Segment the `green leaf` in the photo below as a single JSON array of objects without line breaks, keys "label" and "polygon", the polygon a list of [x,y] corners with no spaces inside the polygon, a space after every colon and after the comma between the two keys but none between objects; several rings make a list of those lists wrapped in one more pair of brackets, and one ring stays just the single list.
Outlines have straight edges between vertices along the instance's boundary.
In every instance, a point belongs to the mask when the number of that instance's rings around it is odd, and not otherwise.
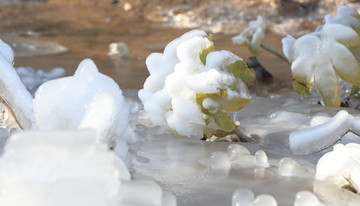
[{"label": "green leaf", "polygon": [[206,58],[209,53],[213,51],[215,51],[215,47],[214,44],[212,44],[207,48],[205,48],[205,49],[201,51],[200,55],[200,59],[203,64],[205,65],[206,63]]},{"label": "green leaf", "polygon": [[215,121],[215,122],[219,128],[220,129],[226,132],[230,132],[234,131],[236,126],[232,118],[228,113],[224,112],[220,112],[213,114],[213,117]]},{"label": "green leaf", "polygon": [[248,99],[240,97],[235,97],[237,98],[230,99],[226,101],[225,100],[221,106],[221,110],[223,110],[229,112],[236,112],[248,105],[250,103],[251,99]]},{"label": "green leaf", "polygon": [[245,81],[250,81],[254,79],[255,77],[255,73],[247,67],[246,62],[242,60],[238,60],[233,63],[226,66],[226,70],[230,73],[234,74],[235,77]]},{"label": "green leaf", "polygon": [[360,91],[360,87],[355,85],[353,85],[350,93],[350,96],[357,95]]}]

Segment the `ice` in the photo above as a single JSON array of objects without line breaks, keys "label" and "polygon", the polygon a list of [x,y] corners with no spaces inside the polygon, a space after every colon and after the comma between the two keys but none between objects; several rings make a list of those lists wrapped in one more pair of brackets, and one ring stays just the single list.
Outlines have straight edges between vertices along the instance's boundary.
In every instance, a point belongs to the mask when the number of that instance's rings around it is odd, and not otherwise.
[{"label": "ice", "polygon": [[285,157],[280,160],[279,165],[278,174],[285,177],[308,177],[312,174],[298,163],[291,158]]},{"label": "ice", "polygon": [[129,108],[123,97],[122,92],[118,85],[109,77],[100,73],[92,60],[86,59],[81,62],[73,76],[61,78],[49,81],[41,85],[35,95],[34,102],[34,116],[37,129],[60,129],[93,128],[96,130],[98,139],[104,142],[110,146],[116,143],[116,138],[121,138],[122,133],[128,128],[128,124]]},{"label": "ice", "polygon": [[289,142],[291,150],[296,154],[309,154],[317,152],[322,150],[334,144],[342,138],[348,131],[352,131],[360,135],[360,126],[359,121],[354,119],[354,117],[347,112],[343,110],[336,114],[333,118],[320,125],[302,130],[296,131],[290,134],[289,138]]},{"label": "ice", "polygon": [[226,152],[222,152],[218,151],[212,154],[210,159],[209,162],[209,167],[213,170],[227,170],[231,167],[230,160],[230,159],[227,153]]},{"label": "ice", "polygon": [[26,89],[26,88],[20,79],[12,65],[14,58],[12,49],[4,42],[0,39],[0,71],[1,75],[0,80],[0,95],[10,107],[14,113],[17,120],[24,129],[27,129],[31,127],[33,123],[33,119],[32,110],[33,106],[32,97],[30,93]]},{"label": "ice", "polygon": [[263,150],[260,150],[255,153],[256,165],[261,167],[265,167],[266,168],[270,166],[268,162],[268,158],[266,154]]},{"label": "ice", "polygon": [[0,189],[0,205],[14,206],[23,205],[36,206],[77,205],[112,206],[119,205],[120,201],[120,179],[129,177],[129,173],[126,167],[119,168],[117,166],[121,160],[108,150],[106,146],[96,140],[96,134],[93,130],[88,129],[84,130],[70,130],[36,131],[20,132],[15,134],[10,138],[0,159],[0,184],[2,185]]},{"label": "ice", "polygon": [[117,42],[119,43],[111,43],[109,46],[109,50],[108,55],[113,58],[128,58],[132,57],[131,52],[126,43],[122,42]]},{"label": "ice", "polygon": [[325,204],[322,204],[316,196],[312,193],[308,191],[301,191],[296,194],[296,195],[294,203],[294,206],[325,206]]},{"label": "ice", "polygon": [[346,145],[338,144],[334,147],[333,151],[327,153],[322,157],[319,160],[316,167],[316,175],[315,175],[318,180],[324,181],[326,180],[340,187],[347,185],[351,185],[355,190],[359,191],[360,187],[360,181],[358,177],[357,177],[360,171],[360,144],[354,143],[350,143]]},{"label": "ice", "polygon": [[121,190],[123,202],[126,205],[135,205],[144,206],[148,205],[155,206],[162,206],[163,199],[163,192],[161,187],[157,184],[153,182],[149,181],[134,180],[132,181],[122,181]]},{"label": "ice", "polygon": [[235,191],[232,197],[232,206],[277,206],[277,202],[273,196],[269,195],[264,195],[266,194],[258,195],[255,199],[255,196],[253,192],[251,190],[247,189],[239,189]]},{"label": "ice", "polygon": [[245,155],[250,155],[250,153],[248,149],[246,147],[239,144],[232,144],[228,146],[227,150],[229,157],[230,155],[230,160],[232,161],[239,158],[240,156]]},{"label": "ice", "polygon": [[25,85],[27,89],[33,96],[40,85],[50,80],[58,78],[63,77],[66,75],[65,69],[63,68],[55,68],[47,72],[44,71],[40,69],[36,70],[30,67],[18,67],[17,66],[16,71],[24,85]]}]

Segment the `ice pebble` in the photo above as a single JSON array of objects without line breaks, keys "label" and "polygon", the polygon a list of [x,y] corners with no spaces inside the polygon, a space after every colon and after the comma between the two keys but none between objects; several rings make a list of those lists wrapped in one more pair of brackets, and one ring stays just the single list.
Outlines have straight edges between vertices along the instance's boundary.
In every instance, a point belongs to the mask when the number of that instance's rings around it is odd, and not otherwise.
[{"label": "ice pebble", "polygon": [[258,195],[255,199],[255,196],[251,189],[239,189],[235,191],[232,197],[232,206],[277,206],[277,202],[273,196],[265,194]]},{"label": "ice pebble", "polygon": [[266,168],[270,166],[268,162],[268,158],[265,152],[261,150],[260,150],[255,153],[256,165],[261,167],[265,167]]},{"label": "ice pebble", "polygon": [[177,201],[175,196],[172,194],[167,192],[163,192],[162,205],[163,206],[175,206],[177,205]]},{"label": "ice pebble", "polygon": [[304,176],[302,177],[310,175],[308,171],[291,158],[285,157],[286,158],[282,158],[279,163],[278,174],[281,176],[287,177]]},{"label": "ice pebble", "polygon": [[294,203],[294,206],[324,206],[313,193],[306,191],[301,191],[296,194],[296,195]]},{"label": "ice pebble", "polygon": [[210,159],[209,162],[209,167],[213,170],[226,170],[230,169],[231,166],[229,157],[227,153],[225,152],[217,151],[212,154]]},{"label": "ice pebble", "polygon": [[254,155],[245,155],[247,154],[240,156],[239,158],[232,161],[231,160],[231,164],[233,167],[244,168],[248,168],[255,167],[256,165],[256,159]]},{"label": "ice pebble", "polygon": [[239,144],[232,144],[228,146],[227,151],[227,152],[229,156],[231,161],[233,161],[237,159],[241,156],[246,155],[250,155],[250,153],[248,149],[244,146]]}]

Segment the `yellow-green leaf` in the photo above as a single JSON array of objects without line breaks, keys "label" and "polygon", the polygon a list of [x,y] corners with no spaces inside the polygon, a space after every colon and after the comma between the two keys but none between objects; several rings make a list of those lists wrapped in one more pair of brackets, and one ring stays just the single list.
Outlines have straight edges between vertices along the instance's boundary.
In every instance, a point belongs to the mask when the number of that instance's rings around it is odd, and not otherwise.
[{"label": "yellow-green leaf", "polygon": [[226,132],[230,132],[234,131],[234,130],[236,126],[231,117],[228,113],[224,112],[219,112],[215,114],[214,113],[213,117],[215,121],[215,122],[219,128],[220,129]]},{"label": "yellow-green leaf", "polygon": [[214,44],[212,44],[207,48],[206,48],[200,52],[202,53],[198,54],[200,55],[200,59],[203,64],[205,65],[206,63],[206,58],[209,53],[213,51],[215,51],[215,47]]},{"label": "yellow-green leaf", "polygon": [[229,112],[236,112],[248,105],[251,100],[252,99],[248,99],[240,97],[236,97],[236,98],[231,99],[224,101],[224,102],[221,106],[221,110],[222,110]]},{"label": "yellow-green leaf", "polygon": [[238,60],[233,63],[226,66],[226,70],[231,73],[234,74],[235,77],[245,81],[250,81],[254,79],[255,77],[255,75],[253,71],[249,69],[244,61],[240,60]]},{"label": "yellow-green leaf", "polygon": [[303,95],[309,95],[311,94],[312,86],[312,85],[306,82],[300,78],[299,77],[295,77],[292,82],[292,84],[295,90],[299,93]]}]

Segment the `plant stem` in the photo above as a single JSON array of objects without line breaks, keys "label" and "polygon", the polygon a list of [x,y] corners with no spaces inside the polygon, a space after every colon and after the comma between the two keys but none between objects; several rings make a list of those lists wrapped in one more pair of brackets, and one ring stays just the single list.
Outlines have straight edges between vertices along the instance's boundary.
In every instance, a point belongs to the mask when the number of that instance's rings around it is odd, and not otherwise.
[{"label": "plant stem", "polygon": [[290,64],[290,63],[284,54],[277,49],[273,47],[266,45],[262,44],[259,46],[265,50],[273,54],[274,54],[282,59],[286,62]]}]

